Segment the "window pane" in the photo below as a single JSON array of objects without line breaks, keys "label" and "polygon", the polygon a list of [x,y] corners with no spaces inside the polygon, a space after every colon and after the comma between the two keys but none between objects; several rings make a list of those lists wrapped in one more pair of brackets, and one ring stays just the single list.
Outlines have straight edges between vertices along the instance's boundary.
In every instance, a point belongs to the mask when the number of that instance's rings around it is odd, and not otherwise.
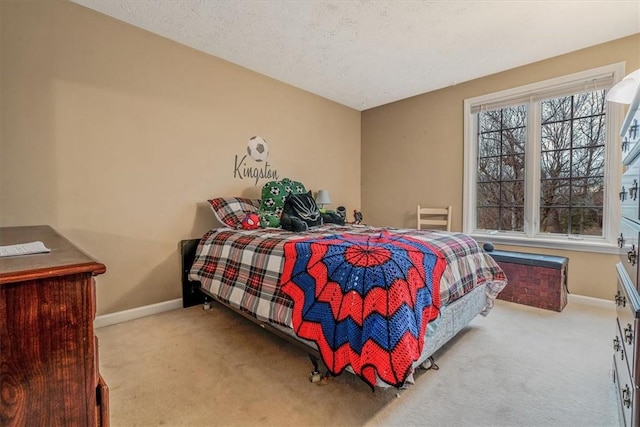
[{"label": "window pane", "polygon": [[604,128],[604,117],[599,118],[588,118],[575,120],[573,126],[573,145],[576,147],[588,147],[603,146],[605,141]]},{"label": "window pane", "polygon": [[513,129],[506,129],[502,131],[502,153],[506,155],[509,154],[525,154],[526,128],[515,128]]},{"label": "window pane", "polygon": [[524,155],[519,155],[517,156],[506,156],[502,157],[502,179],[509,180],[524,179],[525,167],[525,159]]},{"label": "window pane", "polygon": [[561,122],[555,122],[543,125],[542,126],[541,130],[542,134],[542,144],[541,151],[565,149],[570,147],[571,137],[571,128],[569,124]]},{"label": "window pane", "polygon": [[578,179],[574,181],[572,198],[573,200],[573,206],[592,207],[600,208],[603,206],[604,196],[604,182],[603,178],[595,178]]},{"label": "window pane", "polygon": [[568,234],[567,229],[569,210],[568,208],[563,208],[547,207],[545,208],[541,207],[540,212],[541,217],[540,232]]},{"label": "window pane", "polygon": [[574,96],[574,117],[578,118],[583,117],[599,117],[605,108],[605,93],[604,89],[599,91],[593,91],[581,93]]},{"label": "window pane", "polygon": [[523,207],[524,205],[524,181],[514,181],[510,182],[503,182],[501,188],[501,205],[505,207],[512,207],[516,206]]},{"label": "window pane", "polygon": [[508,129],[522,128],[526,127],[526,105],[517,105],[519,106],[508,107],[498,111],[502,111],[502,123],[501,130]]},{"label": "window pane", "polygon": [[580,208],[576,209],[572,209],[571,228],[571,234],[592,235],[600,235],[602,232],[602,226],[603,212],[602,208]]},{"label": "window pane", "polygon": [[583,149],[577,149],[572,151],[572,176],[577,177],[585,177],[597,175],[602,175],[604,167],[604,152],[603,147],[595,147],[597,148]]},{"label": "window pane", "polygon": [[495,230],[499,229],[498,220],[498,215],[499,209],[494,207],[486,208],[488,207],[477,207],[477,228],[480,229],[491,230]]},{"label": "window pane", "polygon": [[501,224],[499,229],[503,230],[520,231],[524,231],[524,209],[522,208],[513,207],[508,209],[502,209],[500,213],[500,220]]},{"label": "window pane", "polygon": [[571,163],[568,151],[557,150],[559,151],[549,151],[541,153],[541,179],[547,179],[565,177],[569,177]]},{"label": "window pane", "polygon": [[[568,206],[570,198],[571,181],[562,179],[541,180],[540,203],[540,207]],[[542,221],[545,218],[541,218]]]},{"label": "window pane", "polygon": [[477,221],[476,226],[481,229],[516,231],[524,231],[524,190],[525,168],[526,124],[526,105],[520,105],[477,114],[478,126],[478,172],[476,184]]},{"label": "window pane", "polygon": [[602,235],[602,224],[604,180],[604,170],[605,112],[604,91],[593,91],[541,101],[541,151],[540,232],[571,234]]},{"label": "window pane", "polygon": [[540,214],[542,218],[540,232],[567,234],[574,234],[598,236],[602,234],[603,210],[601,207],[595,208],[578,208],[574,207],[570,208],[564,207],[541,207]]},{"label": "window pane", "polygon": [[479,207],[492,206],[498,206],[500,198],[500,182],[495,182],[483,183],[479,183],[477,187],[477,203]]},{"label": "window pane", "polygon": [[524,209],[520,207],[504,208],[492,207],[477,207],[477,229],[495,230],[524,231]]},{"label": "window pane", "polygon": [[500,157],[491,157],[489,158],[480,158],[478,168],[478,182],[496,181],[499,180],[501,172],[500,169]]},{"label": "window pane", "polygon": [[481,134],[478,149],[478,155],[480,158],[484,157],[493,156],[497,156],[501,154],[501,137],[500,132],[489,132],[487,133]]},{"label": "window pane", "polygon": [[501,110],[496,110],[492,111],[489,111],[479,114],[479,127],[480,133],[483,133],[493,131],[499,131],[501,128]]},{"label": "window pane", "polygon": [[562,97],[553,99],[546,100],[541,103],[541,109],[542,125],[554,122],[560,122],[571,116],[571,101],[570,97]]}]

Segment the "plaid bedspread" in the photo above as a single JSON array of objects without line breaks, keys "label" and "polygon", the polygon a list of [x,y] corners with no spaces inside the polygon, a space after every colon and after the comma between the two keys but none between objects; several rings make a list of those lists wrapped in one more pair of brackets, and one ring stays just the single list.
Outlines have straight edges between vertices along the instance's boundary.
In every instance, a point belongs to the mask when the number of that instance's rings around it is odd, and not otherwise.
[{"label": "plaid bedspread", "polygon": [[195,260],[189,273],[189,280],[199,281],[204,289],[230,305],[259,319],[292,328],[292,300],[281,291],[280,281],[284,260],[284,243],[314,236],[327,236],[341,233],[378,234],[384,231],[424,241],[437,248],[446,261],[446,267],[440,281],[440,299],[442,307],[459,298],[479,285],[486,282],[488,299],[493,300],[506,284],[504,273],[493,259],[482,250],[474,239],[466,234],[425,230],[381,228],[357,226],[339,226],[331,224],[315,228],[306,233],[296,233],[278,229],[238,230],[223,228],[211,230],[202,237],[197,249]]}]

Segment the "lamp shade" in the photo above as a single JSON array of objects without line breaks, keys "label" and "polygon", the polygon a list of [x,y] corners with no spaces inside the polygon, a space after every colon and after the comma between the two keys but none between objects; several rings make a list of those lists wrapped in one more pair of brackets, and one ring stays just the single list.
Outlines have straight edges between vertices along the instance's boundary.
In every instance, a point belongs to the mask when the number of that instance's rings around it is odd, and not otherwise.
[{"label": "lamp shade", "polygon": [[331,204],[329,193],[327,190],[319,190],[316,197],[316,203],[321,206]]},{"label": "lamp shade", "polygon": [[612,102],[626,104],[631,104],[636,93],[640,85],[640,68],[624,77],[621,81],[612,87],[608,92],[606,96],[606,100]]}]

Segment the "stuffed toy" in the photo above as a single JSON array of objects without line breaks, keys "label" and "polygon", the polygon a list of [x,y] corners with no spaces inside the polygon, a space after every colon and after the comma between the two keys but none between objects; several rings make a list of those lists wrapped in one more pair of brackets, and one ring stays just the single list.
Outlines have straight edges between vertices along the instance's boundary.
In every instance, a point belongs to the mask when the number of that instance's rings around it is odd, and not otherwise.
[{"label": "stuffed toy", "polygon": [[323,224],[327,224],[332,223],[340,225],[345,225],[345,219],[339,213],[329,212],[324,212],[326,213],[321,213],[322,221]]},{"label": "stuffed toy", "polygon": [[243,219],[241,223],[242,228],[248,230],[256,229],[260,227],[260,220],[259,216],[255,213],[247,213]]},{"label": "stuffed toy", "polygon": [[353,211],[354,215],[354,224],[359,224],[362,222],[363,218],[363,217],[362,213],[356,210]]},{"label": "stuffed toy", "polygon": [[280,219],[286,198],[292,194],[301,194],[307,192],[304,186],[301,182],[291,180],[286,177],[279,181],[272,181],[268,182],[263,186],[261,194],[261,204],[258,210],[261,228],[274,227],[280,227]]},{"label": "stuffed toy", "polygon": [[286,230],[298,232],[307,230],[311,227],[322,225],[322,217],[315,202],[310,191],[303,194],[290,194],[285,200],[280,220],[281,227]]}]

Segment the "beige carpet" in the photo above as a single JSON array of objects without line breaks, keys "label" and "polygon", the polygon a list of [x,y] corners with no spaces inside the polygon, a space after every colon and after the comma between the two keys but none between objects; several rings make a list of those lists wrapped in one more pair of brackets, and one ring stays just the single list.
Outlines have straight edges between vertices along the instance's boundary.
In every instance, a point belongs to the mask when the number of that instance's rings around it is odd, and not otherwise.
[{"label": "beige carpet", "polygon": [[435,355],[440,370],[423,371],[416,375],[416,384],[405,390],[381,389],[371,392],[367,385],[353,375],[345,373],[326,386],[321,387],[307,381],[311,365],[305,353],[218,304],[207,312],[198,307],[173,311],[98,329],[101,373],[110,386],[111,426],[312,426],[389,426],[618,426],[615,391],[611,379],[615,310],[582,300],[571,300],[568,306],[560,313],[499,301],[487,318],[480,317]]}]

